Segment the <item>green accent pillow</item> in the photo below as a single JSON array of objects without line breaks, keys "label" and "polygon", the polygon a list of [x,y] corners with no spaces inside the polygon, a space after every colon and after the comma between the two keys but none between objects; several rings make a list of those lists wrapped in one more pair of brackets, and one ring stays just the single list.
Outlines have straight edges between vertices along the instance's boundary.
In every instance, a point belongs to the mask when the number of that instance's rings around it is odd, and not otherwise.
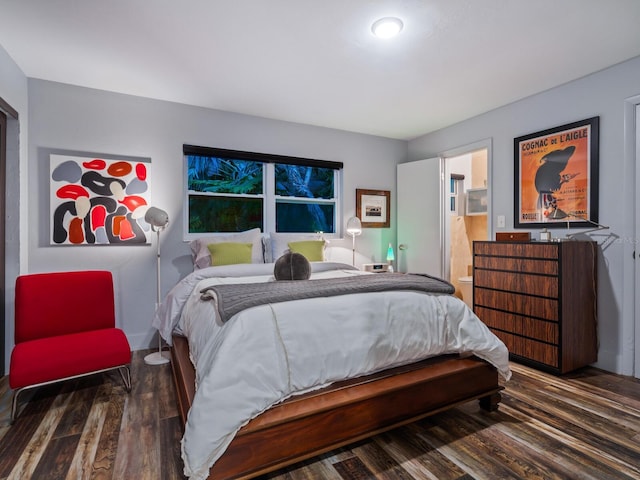
[{"label": "green accent pillow", "polygon": [[252,263],[252,250],[253,244],[251,243],[223,242],[209,244],[207,247],[211,255],[211,266],[218,266],[234,264],[239,264]]},{"label": "green accent pillow", "polygon": [[291,252],[295,253],[299,253],[305,256],[309,262],[318,261],[324,261],[324,247],[325,243],[324,240],[306,240],[304,241],[289,242],[288,245]]}]

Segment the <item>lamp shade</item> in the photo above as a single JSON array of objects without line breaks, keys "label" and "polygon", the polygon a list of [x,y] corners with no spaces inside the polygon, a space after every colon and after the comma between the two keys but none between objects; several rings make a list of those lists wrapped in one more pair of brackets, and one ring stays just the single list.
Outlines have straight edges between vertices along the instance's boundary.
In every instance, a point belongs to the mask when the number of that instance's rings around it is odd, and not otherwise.
[{"label": "lamp shade", "polygon": [[351,217],[348,221],[346,226],[346,230],[348,234],[354,237],[361,234],[362,232],[362,227],[360,219],[357,217]]},{"label": "lamp shade", "polygon": [[164,228],[169,222],[169,218],[167,212],[156,207],[151,206],[145,214],[145,221],[153,227],[160,228]]}]

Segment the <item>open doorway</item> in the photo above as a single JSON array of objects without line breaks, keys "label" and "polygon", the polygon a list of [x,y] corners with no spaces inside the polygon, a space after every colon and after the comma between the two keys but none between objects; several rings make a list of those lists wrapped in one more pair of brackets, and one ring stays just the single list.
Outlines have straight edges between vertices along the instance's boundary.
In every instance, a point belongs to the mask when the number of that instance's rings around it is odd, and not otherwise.
[{"label": "open doorway", "polygon": [[487,240],[489,236],[488,207],[488,164],[489,148],[481,148],[460,154],[444,157],[445,171],[445,187],[448,191],[448,198],[445,202],[444,223],[444,271],[445,277],[455,286],[457,295],[472,308],[472,290],[473,240]]},{"label": "open doorway", "polygon": [[[492,231],[491,212],[491,181],[492,147],[491,138],[445,152],[435,157],[398,164],[397,169],[397,210],[398,272],[426,273],[446,279],[456,286],[457,295],[462,298],[459,278],[470,276],[469,267],[472,263],[472,241],[477,240],[487,240]],[[455,157],[464,157],[464,168],[456,162]],[[454,220],[454,209],[461,218]],[[458,230],[463,230],[464,235],[458,235]]]}]

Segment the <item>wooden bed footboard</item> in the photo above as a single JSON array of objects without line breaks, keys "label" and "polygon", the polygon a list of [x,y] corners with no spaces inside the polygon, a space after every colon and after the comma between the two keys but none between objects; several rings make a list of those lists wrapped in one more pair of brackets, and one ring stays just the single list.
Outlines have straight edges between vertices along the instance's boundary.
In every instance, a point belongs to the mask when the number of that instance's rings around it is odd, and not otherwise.
[{"label": "wooden bed footboard", "polygon": [[[497,409],[502,388],[499,384],[497,369],[476,357],[461,358],[455,354],[434,358],[360,378],[337,383],[327,388],[291,398],[275,406],[252,420],[240,430],[221,458],[212,467],[209,480],[249,479],[396,427],[445,410],[474,399],[479,399],[481,408],[492,411]],[[188,354],[188,343],[184,337],[173,336],[172,367],[177,391],[179,411],[184,425],[195,392],[195,373]]]}]

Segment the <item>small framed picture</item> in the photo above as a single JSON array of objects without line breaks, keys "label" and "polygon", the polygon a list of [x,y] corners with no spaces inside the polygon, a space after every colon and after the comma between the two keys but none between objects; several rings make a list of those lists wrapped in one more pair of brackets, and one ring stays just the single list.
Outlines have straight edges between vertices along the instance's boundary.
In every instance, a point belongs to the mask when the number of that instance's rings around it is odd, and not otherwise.
[{"label": "small framed picture", "polygon": [[356,189],[356,216],[361,220],[362,228],[390,228],[390,191],[380,190]]}]

